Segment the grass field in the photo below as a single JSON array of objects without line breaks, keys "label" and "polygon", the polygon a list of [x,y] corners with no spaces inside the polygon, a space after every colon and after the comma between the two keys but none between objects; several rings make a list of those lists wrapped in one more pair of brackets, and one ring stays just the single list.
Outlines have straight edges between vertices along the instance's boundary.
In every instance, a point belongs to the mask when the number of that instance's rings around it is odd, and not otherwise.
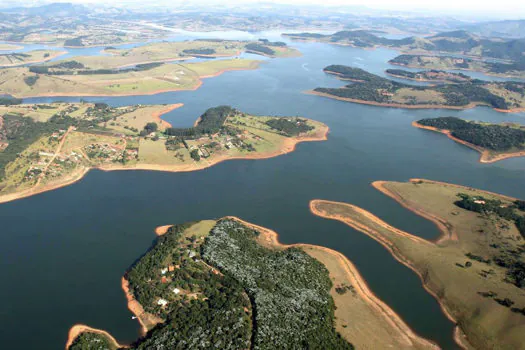
[{"label": "grass field", "polygon": [[[189,90],[198,88],[201,83],[201,77],[208,76],[213,76],[229,70],[238,70],[253,69],[257,67],[259,61],[239,59],[227,60],[207,61],[188,64],[165,64],[149,70],[136,72],[131,71],[115,74],[69,75],[54,75],[36,74],[29,72],[28,68],[23,67],[0,70],[0,93],[12,95],[18,97],[43,96],[108,96],[131,95],[153,94],[166,91]],[[32,86],[26,83],[27,77],[38,77]]]},{"label": "grass field", "polygon": [[0,51],[8,51],[21,49],[24,47],[22,46],[10,44],[0,44]]},{"label": "grass field", "polygon": [[29,63],[39,63],[47,61],[53,58],[65,53],[66,52],[61,51],[47,50],[35,50],[22,53],[12,53],[0,54],[0,67],[9,67],[23,65]]},{"label": "grass field", "polygon": [[[506,269],[496,264],[486,263],[467,257],[468,253],[488,259],[495,259],[502,249],[510,251],[520,250],[522,239],[514,223],[492,215],[483,215],[462,209],[454,205],[458,193],[465,193],[474,196],[482,196],[487,199],[499,199],[507,204],[511,202],[508,198],[473,189],[447,184],[424,181],[414,181],[408,183],[390,182],[380,183],[376,186],[406,207],[435,222],[443,230],[443,237],[435,243],[420,238],[394,228],[372,214],[352,205],[319,200],[313,201],[314,213],[323,217],[339,220],[368,235],[382,244],[400,261],[415,270],[420,276],[426,287],[440,302],[458,325],[467,338],[461,342],[468,342],[470,347],[481,349],[513,349],[522,347],[525,333],[525,316],[497,303],[495,298],[507,298],[513,301],[515,308],[525,308],[525,291],[506,281]],[[494,293],[495,297],[484,297],[479,293]]]}]

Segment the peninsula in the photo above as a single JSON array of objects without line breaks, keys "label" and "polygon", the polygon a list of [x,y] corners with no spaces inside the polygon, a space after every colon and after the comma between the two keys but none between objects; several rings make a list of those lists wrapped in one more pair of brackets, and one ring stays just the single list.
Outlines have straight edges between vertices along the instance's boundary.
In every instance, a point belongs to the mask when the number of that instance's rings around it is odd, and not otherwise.
[{"label": "peninsula", "polygon": [[413,122],[412,125],[419,128],[443,133],[453,140],[476,150],[481,153],[480,160],[481,163],[490,163],[509,158],[525,156],[525,127],[521,125],[511,124],[494,124],[473,122],[453,117],[441,117],[437,118],[429,118]]},{"label": "peninsula", "polygon": [[0,68],[21,66],[26,64],[41,63],[45,62],[60,56],[66,53],[65,51],[47,50],[32,50],[34,51],[20,52],[8,53],[0,54]]},{"label": "peninsula", "polygon": [[525,60],[520,60],[511,63],[507,62],[497,62],[485,60],[462,57],[425,55],[417,54],[402,54],[389,61],[390,64],[412,68],[446,70],[460,70],[481,72],[488,75],[500,76],[514,78],[525,78]]},{"label": "peninsula", "polygon": [[[234,217],[228,217],[217,220],[207,220],[180,225],[166,226],[157,231],[159,236],[153,246],[126,272],[123,283],[128,300],[134,304],[131,308],[143,326],[144,336],[129,346],[116,345],[133,349],[148,349],[153,347],[192,348],[192,344],[220,344],[222,349],[257,348],[273,348],[277,343],[284,348],[292,348],[298,344],[311,348],[348,349],[370,347],[416,349],[438,349],[434,344],[414,334],[408,327],[391,309],[372,294],[355,268],[343,255],[327,248],[304,244],[284,245],[279,243],[275,232]],[[83,332],[70,332],[67,349],[76,350],[75,344],[92,341],[116,344],[108,333],[84,327]]]},{"label": "peninsula", "polygon": [[[446,109],[464,109],[479,106],[489,106],[500,112],[517,112],[525,109],[525,82],[486,82],[478,80],[469,80],[462,83],[458,82],[428,86],[419,86],[407,84],[381,77],[358,68],[340,65],[330,65],[323,70],[327,73],[332,74],[342,80],[353,82],[340,88],[316,88],[308,93],[349,102],[367,104],[385,107],[429,109],[441,108]],[[456,75],[454,79],[459,80],[462,76]],[[405,74],[398,71],[395,75]],[[453,79],[449,75],[447,79]],[[427,78],[431,77],[427,73]]]},{"label": "peninsula", "polygon": [[[153,43],[129,49],[106,48],[106,56],[79,56],[72,59],[49,62],[45,64],[2,69],[0,73],[1,80],[0,93],[21,98],[51,96],[116,96],[149,95],[164,92],[184,90],[196,90],[202,83],[202,79],[217,76],[227,71],[255,69],[262,61],[249,59],[238,59],[241,52],[250,52],[271,57],[288,57],[300,54],[296,50],[284,45],[267,41],[250,42],[246,41],[210,40]],[[182,62],[196,58],[208,58],[209,60],[194,62]],[[179,61],[182,63],[168,63]]]},{"label": "peninsula", "polygon": [[170,124],[160,119],[161,115],[181,106],[181,104],[144,106],[140,105],[114,108],[102,103],[55,103],[34,105],[18,104],[0,107],[0,203],[9,201],[65,186],[82,178],[90,169],[115,170],[155,170],[175,172],[200,170],[229,159],[259,159],[273,157],[294,151],[297,142],[326,140],[329,128],[322,123],[299,117],[260,117],[248,115],[227,106],[208,109],[191,128],[172,128]]},{"label": "peninsula", "polygon": [[523,335],[525,331],[525,247],[522,242],[525,235],[525,201],[472,188],[426,180],[414,179],[407,183],[378,181],[373,183],[374,187],[395,200],[408,209],[436,224],[442,234],[435,242],[429,241],[391,226],[371,213],[353,205],[322,200],[315,200],[310,203],[312,212],[319,216],[340,221],[366,234],[384,246],[400,262],[410,268],[419,275],[425,288],[439,301],[445,314],[457,324],[455,339],[463,348],[520,348],[523,344]]}]

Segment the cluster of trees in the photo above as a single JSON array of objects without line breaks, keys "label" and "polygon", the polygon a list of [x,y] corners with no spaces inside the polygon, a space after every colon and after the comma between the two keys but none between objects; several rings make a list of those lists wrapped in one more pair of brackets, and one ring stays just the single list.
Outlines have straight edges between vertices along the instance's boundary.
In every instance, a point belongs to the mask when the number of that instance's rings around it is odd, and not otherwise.
[{"label": "cluster of trees", "polygon": [[334,302],[330,295],[332,284],[326,267],[297,247],[283,250],[276,250],[263,247],[255,239],[260,233],[234,220],[224,218],[213,228],[202,247],[202,256],[210,264],[218,268],[226,275],[239,282],[248,294],[254,306],[254,326],[253,347],[257,349],[274,349],[277,343],[280,348],[345,349],[354,348],[337,333],[334,327]]},{"label": "cluster of trees", "polygon": [[101,334],[92,332],[83,332],[78,336],[70,346],[67,350],[111,350],[116,349],[107,337]]},{"label": "cluster of trees", "polygon": [[140,133],[139,135],[141,136],[145,136],[157,131],[158,129],[158,125],[154,122],[150,122],[146,124],[143,129]]},{"label": "cluster of trees", "polygon": [[201,48],[199,49],[187,49],[183,50],[183,53],[189,55],[211,55],[216,53],[216,50],[212,48]]},{"label": "cluster of trees", "polygon": [[200,116],[199,121],[196,126],[189,128],[169,128],[165,130],[165,133],[170,136],[177,136],[189,138],[197,138],[206,134],[213,134],[219,132],[224,127],[224,123],[229,116],[239,114],[239,112],[230,106],[220,106],[208,109],[205,113]]},{"label": "cluster of trees", "polygon": [[83,36],[79,37],[78,37],[65,40],[64,45],[65,46],[75,47],[79,47],[84,46],[82,39],[85,37]]},{"label": "cluster of trees", "polygon": [[276,118],[278,119],[272,119],[268,120],[265,124],[271,128],[278,131],[282,135],[290,137],[290,136],[294,136],[313,130],[315,127],[308,125],[307,120],[299,118],[288,119],[286,118]]},{"label": "cluster of trees", "polygon": [[15,105],[21,104],[23,101],[22,99],[9,97],[0,97],[0,105],[6,106]]},{"label": "cluster of trees", "polygon": [[281,47],[285,47],[288,45],[284,42],[279,41],[275,42],[272,42],[267,39],[259,39],[259,42],[263,43],[265,45],[270,46]]},{"label": "cluster of trees", "polygon": [[452,106],[463,106],[473,102],[484,102],[495,108],[502,109],[508,109],[509,107],[507,103],[503,97],[495,95],[485,88],[480,83],[474,82],[468,82],[470,83],[456,84],[448,84],[436,87],[436,88],[431,87],[425,89],[433,89],[439,92],[441,92],[446,100],[446,104]]},{"label": "cluster of trees", "polygon": [[39,76],[38,75],[34,75],[32,76],[28,76],[24,77],[24,82],[29,86],[33,86],[39,78]]},{"label": "cluster of trees", "polygon": [[455,117],[441,117],[437,118],[431,118],[419,120],[418,123],[425,126],[434,127],[443,130],[450,130],[452,135],[459,139],[481,147],[495,151],[507,151],[511,149],[523,149],[525,144],[525,132],[524,130],[511,127],[492,124],[486,125],[473,122],[469,122]]},{"label": "cluster of trees", "polygon": [[415,72],[398,69],[387,69],[386,73],[394,76],[408,79],[425,80],[432,80],[441,81],[445,80],[459,83],[472,80],[469,76],[462,73],[452,73],[440,70],[435,70]]},{"label": "cluster of trees", "polygon": [[245,46],[245,47],[247,51],[250,51],[256,53],[261,53],[266,55],[273,56],[275,53],[275,51],[269,47],[268,46],[257,43],[250,43]]}]

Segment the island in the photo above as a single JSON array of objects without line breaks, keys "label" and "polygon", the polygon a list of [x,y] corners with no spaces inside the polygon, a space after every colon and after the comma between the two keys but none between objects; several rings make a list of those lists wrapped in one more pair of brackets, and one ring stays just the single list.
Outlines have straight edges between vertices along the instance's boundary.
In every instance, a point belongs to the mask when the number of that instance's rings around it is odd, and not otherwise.
[{"label": "island", "polygon": [[438,227],[442,234],[436,241],[430,241],[391,226],[371,213],[354,205],[323,200],[315,200],[310,203],[312,212],[319,216],[340,221],[367,235],[381,244],[400,262],[418,274],[426,290],[438,300],[445,314],[457,324],[455,339],[463,348],[482,349],[506,348],[513,349],[522,347],[525,330],[525,246],[523,242],[525,235],[525,201],[477,189],[429,180],[414,179],[409,182],[374,182],[373,186],[411,211],[431,221]]},{"label": "island", "polygon": [[299,142],[326,140],[329,129],[322,123],[299,117],[250,116],[226,105],[212,108],[201,115],[192,128],[174,128],[168,123],[160,119],[161,115],[180,107],[183,104],[112,107],[102,103],[55,103],[50,104],[16,104],[0,107],[0,203],[32,195],[67,185],[79,180],[91,169],[95,168],[107,171],[140,169],[175,172],[200,170],[230,159],[260,159],[273,157],[292,152]]},{"label": "island", "polygon": [[217,220],[207,220],[179,225],[160,226],[156,231],[159,236],[153,246],[125,273],[122,283],[131,310],[144,328],[142,337],[131,345],[120,345],[105,332],[84,326],[73,328],[69,335],[67,350],[84,349],[79,345],[105,342],[112,349],[122,347],[134,349],[167,348],[193,348],[197,345],[207,348],[214,346],[223,349],[257,348],[272,349],[278,344],[283,348],[294,348],[299,344],[306,348],[349,349],[370,347],[416,349],[437,349],[436,345],[414,334],[392,310],[372,294],[351,262],[338,252],[322,247],[304,244],[284,245],[278,242],[277,234],[269,229],[251,224],[235,217],[227,217]]},{"label": "island", "polygon": [[[458,82],[425,86],[408,84],[381,77],[359,68],[340,65],[332,65],[323,69],[326,73],[331,74],[342,80],[350,81],[351,83],[340,88],[316,88],[306,93],[337,99],[344,101],[386,107],[424,109],[432,108],[453,109],[465,109],[477,106],[489,106],[500,112],[519,112],[525,109],[525,82],[487,82],[473,79],[462,83]],[[460,79],[460,75],[447,75],[448,79]],[[404,74],[409,77],[410,73],[401,73],[397,70],[395,75],[400,76]],[[429,81],[431,73],[425,75]]]},{"label": "island", "polygon": [[[0,86],[0,93],[20,98],[63,96],[117,96],[148,95],[181,90],[194,90],[200,87],[203,79],[217,76],[227,71],[256,69],[262,61],[250,59],[240,59],[238,56],[245,51],[271,57],[289,57],[299,54],[296,50],[287,46],[267,41],[250,42],[208,39],[191,41],[152,43],[130,49],[120,49],[108,47],[104,50],[107,55],[83,56],[43,64],[4,69],[0,69],[0,77],[3,82]],[[182,62],[196,58],[209,58],[209,60],[193,62]],[[181,61],[181,63],[168,63]]]},{"label": "island", "polygon": [[402,54],[387,62],[393,65],[397,65],[412,68],[448,70],[460,70],[481,72],[485,74],[490,75],[514,78],[525,78],[525,59],[519,60],[511,63],[507,62],[494,61],[450,56],[440,56],[416,54]]},{"label": "island", "polygon": [[443,133],[453,140],[476,150],[481,153],[480,160],[481,163],[491,163],[508,158],[525,156],[525,127],[518,124],[493,124],[468,121],[454,117],[440,117],[438,118],[428,118],[413,122],[412,125],[419,128]]},{"label": "island", "polygon": [[40,63],[48,61],[62,55],[66,53],[65,51],[47,50],[31,50],[33,51],[8,53],[0,54],[0,68],[7,67],[12,67],[19,66],[36,63]]}]

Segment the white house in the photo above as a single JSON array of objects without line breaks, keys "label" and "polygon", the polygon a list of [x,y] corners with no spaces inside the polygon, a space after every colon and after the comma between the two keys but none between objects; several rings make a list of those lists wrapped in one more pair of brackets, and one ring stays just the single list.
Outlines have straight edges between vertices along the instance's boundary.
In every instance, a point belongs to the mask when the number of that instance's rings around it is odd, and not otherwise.
[{"label": "white house", "polygon": [[167,305],[168,301],[164,299],[162,299],[162,298],[158,300],[157,303],[159,305],[163,307]]}]

